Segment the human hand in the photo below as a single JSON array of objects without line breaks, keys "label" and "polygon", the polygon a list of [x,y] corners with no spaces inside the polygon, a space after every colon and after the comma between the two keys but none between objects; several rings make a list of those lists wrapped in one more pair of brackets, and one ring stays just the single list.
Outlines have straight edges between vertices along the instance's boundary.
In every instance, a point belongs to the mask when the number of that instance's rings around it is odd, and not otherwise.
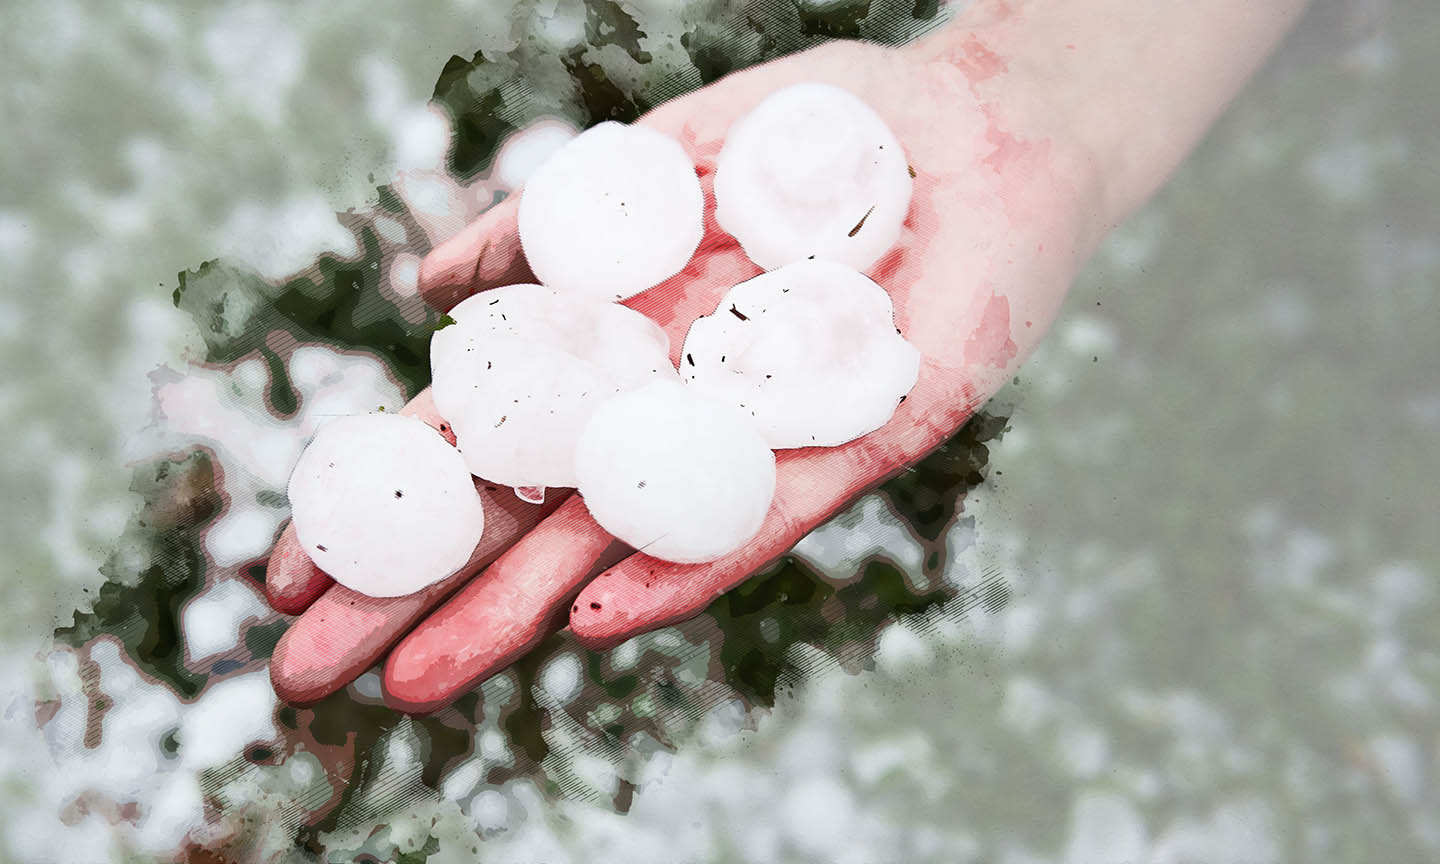
[{"label": "human hand", "polygon": [[[791,548],[799,539],[859,494],[911,465],[943,442],[1010,377],[1052,321],[1077,265],[1098,235],[1093,168],[1084,147],[1057,126],[1043,93],[969,48],[932,41],[897,50],[856,43],[834,43],[736,74],[654,110],[639,120],[678,139],[692,156],[707,196],[706,229],[700,248],[684,272],[626,303],[658,322],[669,334],[675,363],[692,320],[711,312],[726,289],[761,272],[714,222],[711,188],[714,164],[729,125],[773,90],[802,81],[825,81],[853,91],[881,115],[902,143],[915,174],[915,194],[899,245],[868,271],[894,301],[897,327],[924,355],[918,382],[885,427],[841,447],[778,451],[776,496],[759,534],[743,549],[712,563],[680,566],[631,552],[592,521],[578,495],[539,506],[521,503],[508,488],[479,484],[487,513],[486,534],[467,567],[444,582],[411,597],[376,599],[333,585],[302,554],[288,529],[273,553],[266,583],[273,603],[284,611],[303,612],[277,646],[270,665],[277,693],[291,702],[315,701],[362,673],[399,639],[384,668],[385,699],[399,709],[416,712],[437,709],[509,664],[567,621],[580,643],[598,648],[697,614],[718,596]],[[510,198],[430,254],[421,268],[421,294],[442,311],[475,291],[530,280],[514,227],[517,198]],[[425,392],[405,409],[446,432]],[[429,612],[462,582],[454,598]]]}]

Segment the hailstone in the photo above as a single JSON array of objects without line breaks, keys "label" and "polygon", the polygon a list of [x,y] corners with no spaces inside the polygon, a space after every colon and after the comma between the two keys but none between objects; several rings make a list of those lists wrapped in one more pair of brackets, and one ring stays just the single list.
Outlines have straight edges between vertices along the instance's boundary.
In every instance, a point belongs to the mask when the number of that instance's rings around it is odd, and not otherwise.
[{"label": "hailstone", "polygon": [[455,323],[437,330],[431,342],[432,388],[437,411],[454,428],[458,450],[472,473],[488,481],[515,487],[575,487],[574,448],[581,427],[603,399],[660,378],[676,379],[669,357],[669,339],[657,324],[636,311],[595,297],[536,285],[515,285],[475,294],[449,312]]},{"label": "hailstone", "polygon": [[753,262],[768,270],[811,257],[836,261],[864,271],[897,243],[912,195],[913,177],[900,144],[883,120],[866,104],[847,90],[827,84],[803,83],[777,90],[732,125],[718,157],[715,177],[716,217],[720,227],[737,239]]},{"label": "hailstone", "polygon": [[661,381],[609,399],[592,416],[581,434],[574,457],[580,492],[592,516],[607,531],[647,555],[676,563],[698,563],[717,559],[742,547],[759,531],[774,495],[776,476],[774,455],[743,411],[706,398],[679,383]]},{"label": "hailstone", "polygon": [[338,418],[321,427],[297,462],[287,487],[298,541],[318,567],[340,584],[372,597],[393,597],[414,593],[455,573],[466,563],[481,538],[484,520],[481,500],[461,456],[432,428],[415,417],[380,413]]},{"label": "hailstone", "polygon": [[883,426],[919,377],[920,353],[896,330],[891,299],[884,289],[852,268],[829,261],[805,260],[761,275],[732,287],[711,315],[697,318],[687,333],[680,370],[690,388],[741,409],[753,419],[771,447],[779,449],[812,446],[838,446]]},{"label": "hailstone", "polygon": [[552,287],[619,301],[650,288],[682,270],[694,254],[702,237],[704,198],[693,163],[679,143],[659,131],[607,121],[584,131],[564,145],[530,174],[524,186],[517,216],[520,240],[528,263],[540,282]]}]

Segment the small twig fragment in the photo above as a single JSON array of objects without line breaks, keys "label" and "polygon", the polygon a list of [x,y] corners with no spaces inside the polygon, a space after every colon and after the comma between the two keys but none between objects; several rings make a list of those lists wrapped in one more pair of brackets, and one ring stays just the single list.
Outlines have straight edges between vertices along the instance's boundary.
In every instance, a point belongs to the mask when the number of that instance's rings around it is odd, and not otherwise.
[{"label": "small twig fragment", "polygon": [[871,207],[855,226],[849,231],[847,236],[854,238],[862,228],[868,218],[875,209],[874,204]]}]

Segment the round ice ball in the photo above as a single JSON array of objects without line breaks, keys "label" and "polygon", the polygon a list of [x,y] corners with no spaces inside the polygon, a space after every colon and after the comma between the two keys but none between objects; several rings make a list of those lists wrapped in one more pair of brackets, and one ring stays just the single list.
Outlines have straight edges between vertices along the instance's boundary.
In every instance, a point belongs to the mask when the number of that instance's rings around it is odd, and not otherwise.
[{"label": "round ice ball", "polygon": [[586,130],[564,145],[529,175],[524,187],[518,212],[519,235],[527,261],[541,283],[551,287],[592,294],[610,300],[621,300],[648,289],[684,269],[702,238],[704,197],[692,161],[678,142],[651,128],[606,122]]},{"label": "round ice ball", "polygon": [[343,586],[373,597],[392,597],[414,593],[455,573],[469,559],[481,537],[484,522],[481,500],[461,456],[434,429],[415,417],[380,413],[339,418],[321,427],[298,461],[287,487],[298,540],[317,566]]},{"label": "round ice ball", "polygon": [[657,382],[607,400],[591,417],[580,437],[574,458],[579,490],[592,516],[605,530],[647,555],[672,562],[697,563],[714,560],[743,547],[760,529],[774,494],[776,478],[774,455],[746,416],[734,407],[706,399],[677,382]]},{"label": "round ice ball", "polygon": [[680,370],[690,388],[738,408],[751,416],[771,447],[779,449],[812,446],[838,446],[883,426],[918,379],[921,355],[895,329],[892,302],[883,288],[849,266],[821,260],[804,260],[737,284],[723,297],[714,314],[697,319],[688,331]]},{"label": "round ice ball", "polygon": [[736,238],[754,263],[768,270],[814,256],[866,270],[898,242],[911,199],[913,180],[903,149],[884,121],[866,104],[847,90],[827,84],[803,83],[777,90],[731,126],[717,161],[715,178],[716,216],[719,226]]},{"label": "round ice ball", "polygon": [[661,378],[677,378],[669,359],[669,339],[656,323],[632,309],[592,296],[535,285],[515,285],[475,294],[449,312],[455,322],[437,331],[431,341],[432,389],[438,413],[452,425],[462,457],[472,473],[488,481],[510,486],[574,487],[574,445],[584,423],[603,399]]}]

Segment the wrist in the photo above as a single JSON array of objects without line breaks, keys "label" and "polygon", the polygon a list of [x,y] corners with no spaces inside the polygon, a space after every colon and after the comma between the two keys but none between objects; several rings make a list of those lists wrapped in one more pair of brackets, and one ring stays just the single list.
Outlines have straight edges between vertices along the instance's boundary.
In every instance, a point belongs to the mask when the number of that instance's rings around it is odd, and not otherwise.
[{"label": "wrist", "polygon": [[1107,189],[1110,166],[1093,139],[1083,134],[1082,105],[1067,99],[1065,89],[1055,86],[1053,71],[1035,60],[1037,54],[1022,39],[1035,39],[1035,29],[1014,26],[1006,4],[997,0],[978,0],[944,27],[905,48],[923,64],[941,64],[943,75],[952,76],[958,69],[984,112],[997,140],[1012,139],[1044,145],[1046,173],[1063,195],[1071,213],[1077,261],[1086,258],[1111,225],[1112,195]]},{"label": "wrist", "polygon": [[1257,5],[1249,0],[1197,0],[1187,3],[1136,4],[1127,0],[977,0],[940,31],[914,45],[921,54],[959,66],[979,97],[1005,106],[1014,99],[1044,107],[1052,137],[1066,141],[1094,170],[1095,207],[1102,234],[1146,200],[1181,162],[1236,93],[1265,60],[1306,6],[1307,0],[1275,0]]}]

